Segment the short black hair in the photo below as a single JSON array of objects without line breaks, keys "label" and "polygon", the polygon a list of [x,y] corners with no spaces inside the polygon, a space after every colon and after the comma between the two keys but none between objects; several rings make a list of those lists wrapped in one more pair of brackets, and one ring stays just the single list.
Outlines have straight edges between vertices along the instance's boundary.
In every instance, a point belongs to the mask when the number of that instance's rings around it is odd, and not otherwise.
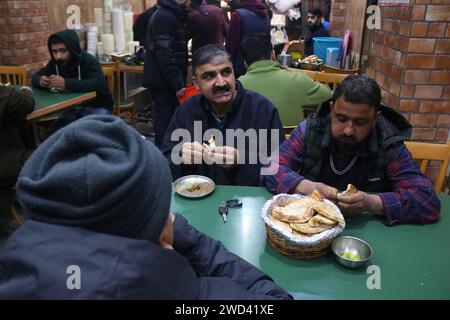
[{"label": "short black hair", "polygon": [[312,8],[308,10],[308,13],[310,13],[315,16],[319,17],[323,17],[323,13],[321,9],[316,7],[314,8]]},{"label": "short black hair", "polygon": [[373,107],[378,111],[381,101],[381,92],[379,87],[376,81],[366,75],[350,75],[342,81],[336,89],[333,94],[332,100],[334,102],[342,96],[345,101],[356,104],[366,104]]},{"label": "short black hair", "polygon": [[244,38],[241,44],[241,47],[244,58],[248,66],[257,61],[262,60],[270,60],[272,51],[273,49],[270,35],[266,33],[253,33]]},{"label": "short black hair", "polygon": [[217,44],[209,44],[201,47],[195,51],[192,57],[192,74],[194,75],[196,74],[196,70],[199,66],[210,63],[217,57],[226,57],[231,63],[231,58],[229,54],[224,47]]}]

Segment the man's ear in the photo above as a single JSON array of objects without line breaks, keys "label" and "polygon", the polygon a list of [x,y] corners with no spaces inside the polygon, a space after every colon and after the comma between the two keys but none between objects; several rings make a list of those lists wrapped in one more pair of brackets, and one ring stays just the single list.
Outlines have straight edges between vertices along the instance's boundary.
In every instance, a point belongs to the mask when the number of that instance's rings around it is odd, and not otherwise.
[{"label": "man's ear", "polygon": [[163,248],[168,249],[172,249],[173,251],[173,225],[172,218],[169,214],[169,216],[165,225],[160,235],[158,240],[158,244]]},{"label": "man's ear", "polygon": [[378,120],[381,115],[381,111],[377,111],[376,115],[375,116],[374,122],[373,123],[372,128],[374,128]]},{"label": "man's ear", "polygon": [[193,75],[191,79],[192,79],[192,82],[194,86],[198,91],[199,89],[199,87],[197,81],[197,77]]}]

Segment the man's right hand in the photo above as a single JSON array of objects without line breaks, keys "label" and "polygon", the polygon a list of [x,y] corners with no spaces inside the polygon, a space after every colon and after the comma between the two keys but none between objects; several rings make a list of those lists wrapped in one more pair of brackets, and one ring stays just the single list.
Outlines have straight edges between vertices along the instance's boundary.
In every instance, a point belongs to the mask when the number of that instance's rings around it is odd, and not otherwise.
[{"label": "man's right hand", "polygon": [[325,198],[333,202],[337,202],[337,195],[338,191],[336,188],[332,187],[320,182],[315,182],[305,179],[299,183],[295,189],[295,192],[300,194],[307,195],[311,193],[315,190],[319,191]]},{"label": "man's right hand", "polygon": [[199,142],[195,141],[196,142],[192,142],[184,143],[182,146],[182,163],[188,165],[198,164],[202,164],[203,160],[203,147]]},{"label": "man's right hand", "polygon": [[39,82],[40,86],[44,88],[49,88],[49,87],[51,83],[50,79],[48,78],[50,77],[45,76],[41,76]]}]

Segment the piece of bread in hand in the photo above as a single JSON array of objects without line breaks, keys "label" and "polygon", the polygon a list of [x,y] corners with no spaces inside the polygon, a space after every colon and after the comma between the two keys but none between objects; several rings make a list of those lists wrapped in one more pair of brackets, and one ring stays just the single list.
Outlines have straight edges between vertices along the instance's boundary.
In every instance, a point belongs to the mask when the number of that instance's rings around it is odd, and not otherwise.
[{"label": "piece of bread in hand", "polygon": [[344,191],[338,193],[339,196],[349,196],[354,194],[358,192],[357,188],[353,185],[352,184],[348,184],[347,189]]},{"label": "piece of bread in hand", "polygon": [[216,144],[214,135],[213,134],[209,140],[208,139],[209,147],[212,148],[216,147]]}]

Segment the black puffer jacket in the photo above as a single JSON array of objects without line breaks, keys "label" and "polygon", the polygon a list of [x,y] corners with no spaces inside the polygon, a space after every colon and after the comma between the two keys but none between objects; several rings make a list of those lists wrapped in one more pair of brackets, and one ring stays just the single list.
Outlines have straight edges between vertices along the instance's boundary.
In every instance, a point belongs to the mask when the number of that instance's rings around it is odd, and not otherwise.
[{"label": "black puffer jacket", "polygon": [[151,18],[147,28],[146,45],[146,54],[144,70],[144,77],[143,86],[153,89],[170,89],[174,91],[178,91],[184,87],[187,74],[188,55],[185,23],[187,19],[187,12],[173,0],[158,0],[158,8]]}]

